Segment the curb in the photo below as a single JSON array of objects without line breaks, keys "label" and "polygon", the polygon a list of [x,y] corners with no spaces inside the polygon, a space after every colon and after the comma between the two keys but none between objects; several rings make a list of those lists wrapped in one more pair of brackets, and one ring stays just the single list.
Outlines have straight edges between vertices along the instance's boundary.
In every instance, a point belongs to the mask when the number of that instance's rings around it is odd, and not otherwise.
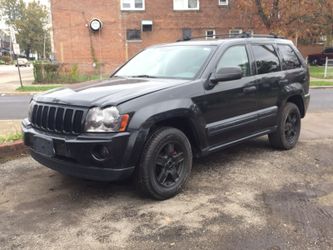
[{"label": "curb", "polygon": [[19,156],[23,154],[27,153],[27,149],[22,140],[20,140],[18,141],[4,144],[0,145],[0,159],[4,159],[5,158]]},{"label": "curb", "polygon": [[310,89],[332,89],[333,87],[333,86],[310,86]]},{"label": "curb", "polygon": [[25,96],[30,95],[32,96],[39,93],[43,93],[41,92],[0,92],[0,97],[5,96]]}]

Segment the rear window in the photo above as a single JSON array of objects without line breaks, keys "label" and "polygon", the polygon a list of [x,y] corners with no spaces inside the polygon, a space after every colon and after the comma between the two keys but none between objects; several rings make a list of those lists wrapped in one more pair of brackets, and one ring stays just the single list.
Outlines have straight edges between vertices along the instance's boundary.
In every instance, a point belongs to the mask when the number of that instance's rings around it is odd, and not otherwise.
[{"label": "rear window", "polygon": [[257,73],[259,74],[263,74],[280,71],[280,64],[279,59],[275,50],[273,46],[271,45],[266,44],[264,45],[254,45],[252,46],[253,50],[253,53],[256,61]]},{"label": "rear window", "polygon": [[298,68],[302,67],[301,66],[301,64],[295,52],[290,45],[278,45],[278,48],[282,57],[282,66],[283,70],[288,70]]}]

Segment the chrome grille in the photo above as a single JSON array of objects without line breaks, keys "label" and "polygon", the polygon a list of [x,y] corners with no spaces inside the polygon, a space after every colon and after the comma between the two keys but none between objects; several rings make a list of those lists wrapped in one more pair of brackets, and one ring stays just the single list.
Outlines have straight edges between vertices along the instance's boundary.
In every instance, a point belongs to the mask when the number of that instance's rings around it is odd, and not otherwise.
[{"label": "chrome grille", "polygon": [[75,107],[69,107],[53,105],[36,103],[33,108],[31,119],[32,126],[38,129],[50,132],[72,134],[78,134],[83,131],[84,121],[84,117],[86,113],[87,109]]}]

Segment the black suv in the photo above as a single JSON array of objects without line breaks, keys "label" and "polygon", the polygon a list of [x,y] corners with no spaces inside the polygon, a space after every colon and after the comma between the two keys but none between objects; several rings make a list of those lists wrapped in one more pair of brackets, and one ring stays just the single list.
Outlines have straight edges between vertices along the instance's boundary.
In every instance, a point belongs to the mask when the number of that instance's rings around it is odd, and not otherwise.
[{"label": "black suv", "polygon": [[123,179],[133,176],[141,191],[157,199],[166,199],[178,193],[188,180],[191,170],[193,157],[200,157],[252,138],[268,135],[272,147],[289,150],[297,143],[300,134],[301,120],[305,115],[309,102],[309,72],[303,57],[291,42],[285,39],[271,37],[261,38],[251,37],[201,41],[186,41],[150,47],[144,50],[130,60],[114,73],[110,79],[79,89],[58,89],[34,97],[30,105],[29,118],[23,121],[24,142],[31,150],[32,157],[43,165],[67,175],[96,180],[107,181]]}]

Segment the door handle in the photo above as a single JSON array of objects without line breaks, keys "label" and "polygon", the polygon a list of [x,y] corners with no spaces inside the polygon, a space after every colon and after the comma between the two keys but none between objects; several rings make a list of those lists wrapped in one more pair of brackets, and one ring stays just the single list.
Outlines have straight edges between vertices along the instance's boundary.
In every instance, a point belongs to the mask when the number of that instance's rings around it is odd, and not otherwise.
[{"label": "door handle", "polygon": [[257,89],[257,87],[255,86],[251,86],[249,87],[245,87],[243,90],[244,94],[245,92],[246,94],[255,92]]}]

